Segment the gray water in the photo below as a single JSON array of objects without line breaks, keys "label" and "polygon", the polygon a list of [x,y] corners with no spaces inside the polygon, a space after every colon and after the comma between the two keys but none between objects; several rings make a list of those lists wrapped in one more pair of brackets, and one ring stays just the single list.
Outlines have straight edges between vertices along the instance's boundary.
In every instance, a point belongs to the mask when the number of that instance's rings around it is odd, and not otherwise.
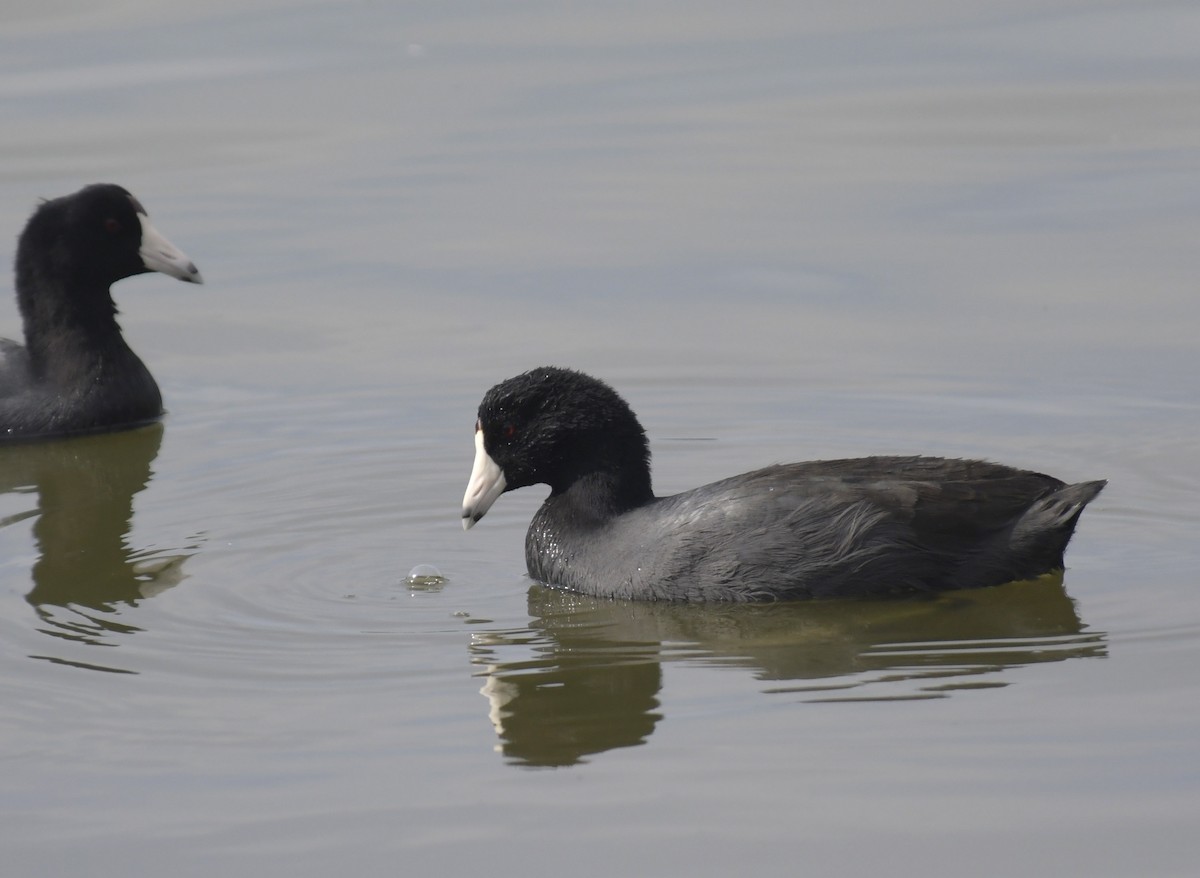
[{"label": "gray water", "polygon": [[[169,412],[161,428],[0,451],[0,843],[4,876],[546,875],[1192,875],[1200,852],[1200,590],[1197,586],[1200,155],[1200,8],[1182,3],[993,2],[878,4],[453,4],[246,0],[192,4],[18,0],[0,13],[0,240],[12,243],[36,202],[102,179],[127,185],[206,276],[200,289],[150,274],[117,285],[125,333],[162,385]],[[1083,517],[1063,577],[917,601],[708,608],[618,604],[547,592],[524,576],[522,536],[543,489],[508,494],[469,535],[458,526],[478,399],[493,382],[547,362],[603,376],[628,398],[651,435],[656,491],[666,494],[775,461],[880,453],[973,455],[1110,485]],[[17,310],[4,294],[0,330],[19,335]],[[408,581],[420,564],[436,567],[445,581]]]}]

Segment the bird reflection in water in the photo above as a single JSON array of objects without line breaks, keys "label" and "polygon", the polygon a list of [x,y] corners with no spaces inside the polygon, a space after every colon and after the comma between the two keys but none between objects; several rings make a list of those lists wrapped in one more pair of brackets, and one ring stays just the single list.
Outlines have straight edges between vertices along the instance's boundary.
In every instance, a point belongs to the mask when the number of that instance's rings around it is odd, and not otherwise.
[{"label": "bird reflection in water", "polygon": [[653,603],[592,598],[536,585],[529,592],[530,623],[526,628],[474,633],[471,659],[481,667],[490,718],[500,741],[498,748],[511,762],[528,766],[566,766],[609,749],[645,744],[657,725],[664,665],[677,661],[747,669],[767,684],[764,693],[806,701],[908,700],[946,697],[956,691],[1004,686],[1011,682],[1010,670],[1032,664],[1106,655],[1106,635],[1086,628],[1058,573],[1001,586],[907,600],[834,600],[753,605]]},{"label": "bird reflection in water", "polygon": [[[156,551],[141,551],[129,546],[134,496],[148,485],[164,431],[160,423],[131,431],[88,436],[53,442],[7,446],[0,450],[0,493],[37,495],[37,507],[0,519],[4,527],[33,517],[32,531],[38,554],[31,571],[33,587],[25,597],[44,624],[42,633],[88,645],[114,645],[106,636],[140,630],[119,620],[122,605],[135,606],[138,602],[178,583],[183,577],[182,565],[190,553],[164,555]],[[46,656],[37,656],[54,662],[115,671],[119,669]]]}]

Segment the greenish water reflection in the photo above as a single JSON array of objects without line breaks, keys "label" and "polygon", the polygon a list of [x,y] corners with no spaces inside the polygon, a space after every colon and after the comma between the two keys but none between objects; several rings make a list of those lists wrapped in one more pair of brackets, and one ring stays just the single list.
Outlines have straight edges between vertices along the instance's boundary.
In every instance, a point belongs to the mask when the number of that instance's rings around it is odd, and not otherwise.
[{"label": "greenish water reflection", "polygon": [[764,690],[773,694],[799,693],[805,701],[939,698],[955,690],[1008,685],[1004,671],[1029,664],[1106,655],[1105,634],[1086,629],[1058,574],[999,587],[904,601],[835,601],[753,605],[683,605],[611,601],[567,593],[536,585],[529,591],[528,608],[533,619],[525,629],[476,633],[471,646],[473,662],[485,667],[483,688],[503,754],[515,762],[533,766],[568,766],[605,750],[645,743],[656,727],[664,663],[686,661],[751,669],[760,680],[787,682]]},{"label": "greenish water reflection", "polygon": [[[0,492],[37,493],[37,509],[10,517],[1,523],[6,526],[33,516],[33,534],[38,555],[31,568],[32,588],[25,597],[44,624],[39,630],[51,636],[94,645],[113,645],[103,639],[106,634],[135,632],[138,628],[118,621],[120,605],[133,605],[179,582],[186,554],[164,556],[129,545],[134,496],[148,485],[164,432],[161,423],[136,430],[43,443],[10,446],[0,449]],[[118,669],[45,656],[35,657],[102,670]]]}]

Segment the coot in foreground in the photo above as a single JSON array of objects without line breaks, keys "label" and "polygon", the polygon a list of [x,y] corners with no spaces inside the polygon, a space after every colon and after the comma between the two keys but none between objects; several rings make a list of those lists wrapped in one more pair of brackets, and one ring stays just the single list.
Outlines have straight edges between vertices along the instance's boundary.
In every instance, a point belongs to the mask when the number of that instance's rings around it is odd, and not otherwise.
[{"label": "coot in foreground", "polygon": [[470,529],[503,492],[537,483],[549,484],[551,492],[534,517],[525,540],[529,575],[550,585],[597,596],[676,601],[747,601],[910,594],[992,586],[1062,568],[1064,551],[1084,506],[1106,485],[1102,480],[1069,485],[1049,476],[982,461],[918,457],[876,457],[774,465],[665,498],[652,494],[646,435],[627,403],[607,384],[576,371],[543,366],[498,384],[486,394],[479,408],[475,434],[476,458],[464,500],[463,525]]},{"label": "coot in foreground", "polygon": [[123,340],[109,285],[140,272],[159,271],[189,283],[203,282],[192,261],[151,226],[142,205],[126,190],[113,184],[95,184],[69,195],[41,203],[19,237],[15,266],[17,300],[24,324],[25,346],[0,338],[0,441],[30,439],[129,428],[157,420],[163,412],[160,390],[144,364]]}]

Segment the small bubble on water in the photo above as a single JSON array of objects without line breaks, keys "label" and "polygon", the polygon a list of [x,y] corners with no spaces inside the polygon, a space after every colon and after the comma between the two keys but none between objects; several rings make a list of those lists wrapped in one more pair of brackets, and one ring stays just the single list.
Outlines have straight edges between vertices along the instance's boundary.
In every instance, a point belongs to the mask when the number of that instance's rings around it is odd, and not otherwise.
[{"label": "small bubble on water", "polygon": [[405,579],[411,591],[438,591],[446,584],[447,580],[435,566],[427,564],[417,564],[409,573]]}]

